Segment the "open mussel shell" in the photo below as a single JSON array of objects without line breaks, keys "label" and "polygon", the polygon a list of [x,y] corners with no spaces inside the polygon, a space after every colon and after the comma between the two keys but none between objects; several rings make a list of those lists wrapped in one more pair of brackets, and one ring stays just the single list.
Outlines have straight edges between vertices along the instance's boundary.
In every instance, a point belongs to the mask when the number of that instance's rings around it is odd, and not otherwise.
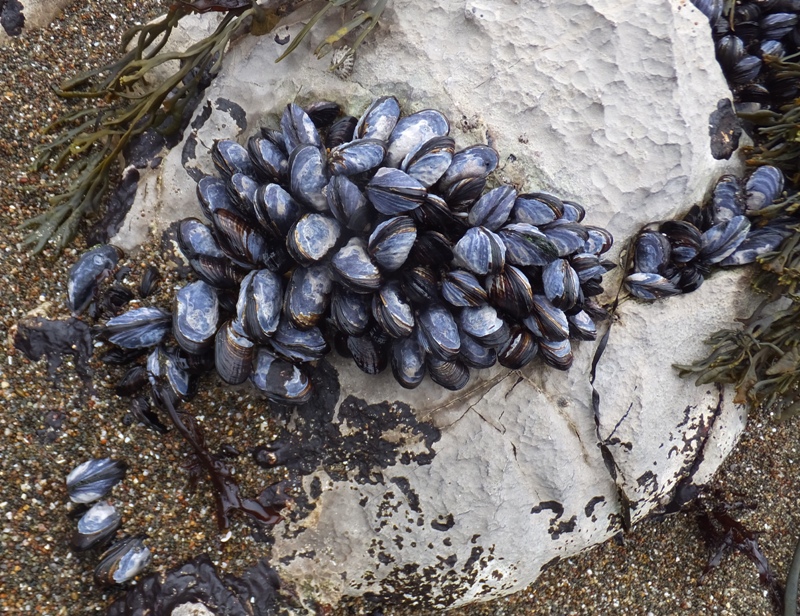
[{"label": "open mussel shell", "polygon": [[298,366],[280,359],[266,349],[261,348],[258,352],[251,377],[251,382],[271,400],[286,404],[301,404],[307,402],[310,398],[312,390],[311,382],[307,374]]},{"label": "open mussel shell", "polygon": [[255,352],[255,346],[252,340],[246,337],[242,331],[237,332],[233,321],[229,320],[221,326],[216,335],[215,342],[215,368],[220,377],[228,384],[235,385],[245,382],[251,374]]},{"label": "open mussel shell", "polygon": [[149,379],[157,402],[162,403],[158,398],[168,397],[175,406],[181,401],[189,399],[195,395],[197,390],[197,380],[194,374],[190,372],[188,363],[184,357],[180,355],[174,347],[166,348],[162,344],[153,350],[148,357],[146,365]]},{"label": "open mussel shell", "polygon": [[441,294],[446,301],[456,307],[474,307],[482,305],[488,301],[488,296],[486,291],[482,286],[478,279],[469,271],[459,269],[455,269],[446,273],[442,280]]},{"label": "open mussel shell", "polygon": [[321,212],[328,210],[327,199],[324,190],[329,180],[326,156],[319,148],[313,145],[302,145],[293,151],[289,159],[289,167],[291,194],[304,205],[314,210]]},{"label": "open mussel shell", "polygon": [[484,194],[470,209],[468,219],[470,226],[482,226],[492,231],[497,231],[508,219],[516,200],[517,194],[515,189],[511,186],[500,186]]},{"label": "open mussel shell", "polygon": [[373,261],[384,271],[389,272],[397,270],[405,263],[417,237],[417,230],[413,220],[407,216],[398,216],[389,219],[377,225],[368,240],[368,252]]},{"label": "open mussel shell", "polygon": [[426,362],[428,373],[433,381],[443,387],[449,390],[454,391],[460,390],[466,386],[470,377],[470,371],[466,364],[458,359],[450,360],[443,360],[434,356],[427,356]]},{"label": "open mussel shell", "polygon": [[368,203],[366,198],[359,188],[346,176],[336,175],[331,178],[326,191],[326,195],[329,209],[338,222],[352,231],[360,232],[364,230],[371,221],[374,211]]},{"label": "open mussel shell", "polygon": [[256,169],[252,162],[247,149],[235,141],[229,139],[216,140],[211,149],[212,161],[219,172],[227,179],[237,173],[240,173],[252,177],[256,176]]},{"label": "open mussel shell", "polygon": [[288,159],[284,151],[271,141],[259,135],[255,135],[247,141],[247,148],[251,159],[256,169],[258,179],[263,183],[280,183],[286,180],[288,173]]},{"label": "open mussel shell", "polygon": [[280,124],[286,149],[291,154],[295,153],[296,149],[305,145],[309,145],[318,149],[322,146],[322,141],[318,131],[313,121],[303,108],[294,103],[289,103],[285,109],[281,118]]},{"label": "open mussel shell", "polygon": [[543,268],[542,275],[542,284],[545,295],[553,305],[565,311],[571,309],[578,301],[581,295],[580,279],[578,275],[566,259],[557,259]]},{"label": "open mussel shell", "polygon": [[136,535],[121,540],[113,545],[101,555],[100,560],[94,572],[94,578],[97,585],[103,587],[112,586],[118,584],[123,584],[131,580],[149,565],[152,559],[151,552],[144,542],[147,537],[146,535]]},{"label": "open mussel shell", "polygon": [[331,350],[322,333],[318,327],[302,330],[295,328],[287,319],[282,319],[271,341],[272,346],[276,353],[293,362],[299,363],[320,360]]},{"label": "open mussel shell", "polygon": [[388,140],[385,164],[389,167],[399,167],[404,158],[411,152],[416,150],[433,138],[448,135],[450,128],[448,120],[441,112],[431,109],[426,109],[399,119]]},{"label": "open mussel shell", "polygon": [[338,250],[331,260],[332,271],[343,284],[354,291],[362,293],[369,292],[379,289],[383,283],[383,277],[380,270],[370,258],[365,242],[357,237],[352,237],[347,244]]},{"label": "open mussel shell", "polygon": [[371,306],[369,300],[369,295],[359,294],[335,284],[331,299],[331,317],[336,328],[343,333],[354,336],[359,336],[365,333],[370,323],[371,317]]},{"label": "open mussel shell", "polygon": [[178,345],[189,353],[200,353],[212,344],[218,327],[219,311],[219,304],[216,290],[203,281],[196,281],[185,286],[176,293],[173,308],[172,331]]},{"label": "open mussel shell", "polygon": [[508,340],[500,349],[497,353],[497,359],[499,363],[505,367],[512,369],[519,369],[525,366],[533,360],[537,353],[538,347],[534,336],[528,329],[517,326],[511,329],[511,333]]},{"label": "open mussel shell", "polygon": [[426,199],[427,189],[417,180],[400,170],[382,166],[375,174],[365,188],[367,198],[377,211],[388,216],[395,216],[417,208]]},{"label": "open mussel shell", "polygon": [[85,310],[95,296],[98,282],[115,268],[122,254],[121,249],[111,245],[103,245],[83,253],[70,269],[68,274],[67,303],[69,310],[75,314],[79,314]]},{"label": "open mussel shell", "polygon": [[288,235],[290,228],[302,217],[302,208],[280,185],[274,183],[262,185],[256,193],[255,214],[257,219],[263,228],[276,238],[282,239]]},{"label": "open mussel shell", "polygon": [[633,295],[641,299],[650,300],[658,299],[682,293],[672,282],[659,274],[655,273],[638,272],[630,275],[625,279],[625,284]]},{"label": "open mussel shell", "polygon": [[314,213],[307,213],[300,218],[290,230],[286,243],[289,254],[301,265],[308,266],[325,258],[335,250],[339,242],[342,232],[340,224],[332,217],[324,214]]},{"label": "open mussel shell", "polygon": [[734,253],[739,246],[745,239],[750,229],[750,220],[745,216],[736,216],[728,221],[715,225],[702,234],[699,259],[707,264],[717,263]]},{"label": "open mussel shell", "polygon": [[156,307],[145,307],[130,310],[109,320],[103,329],[103,337],[113,344],[123,348],[145,348],[159,344],[169,332],[172,322],[172,315]]},{"label": "open mussel shell", "polygon": [[665,235],[656,231],[646,230],[639,233],[635,240],[634,249],[634,271],[639,272],[662,273],[664,268],[670,262],[671,248],[670,243]]},{"label": "open mussel shell", "polygon": [[757,168],[750,177],[747,182],[745,187],[746,193],[746,208],[748,212],[758,211],[772,204],[783,190],[783,173],[776,167],[766,165]]},{"label": "open mussel shell", "polygon": [[342,112],[341,106],[335,102],[322,100],[313,102],[304,108],[306,113],[312,121],[316,128],[321,129],[325,128],[331,125]]},{"label": "open mussel shell", "polygon": [[411,336],[396,340],[392,343],[391,354],[391,366],[393,374],[397,382],[406,389],[414,389],[423,381],[426,372],[425,355],[417,340],[416,336]]},{"label": "open mussel shell", "polygon": [[328,165],[331,175],[340,175],[351,176],[367,172],[381,164],[386,153],[386,147],[383,141],[375,139],[352,140],[331,150],[328,157]]},{"label": "open mussel shell", "polygon": [[432,138],[407,154],[399,168],[428,188],[435,184],[449,167],[452,162],[455,149],[455,142],[450,136],[440,136]]},{"label": "open mussel shell", "polygon": [[389,356],[388,344],[384,341],[378,339],[369,333],[362,336],[348,336],[347,341],[347,348],[352,357],[354,362],[359,369],[368,374],[374,375],[380,373],[388,366]]},{"label": "open mussel shell", "polygon": [[479,369],[485,369],[497,364],[497,353],[494,348],[488,347],[481,344],[471,336],[460,331],[461,345],[458,358],[469,367]]},{"label": "open mussel shell", "polygon": [[414,314],[411,306],[403,294],[399,282],[395,281],[390,281],[383,286],[378,293],[373,295],[372,306],[372,312],[376,322],[380,325],[384,332],[393,338],[403,338],[411,335],[415,324]]},{"label": "open mussel shell", "polygon": [[103,497],[123,478],[128,466],[122,461],[109,458],[89,460],[80,464],[69,473],[66,479],[66,486],[70,499],[76,503],[91,503]]},{"label": "open mussel shell", "polygon": [[442,360],[453,360],[460,351],[460,337],[458,327],[450,311],[442,304],[437,303],[432,305],[418,314],[418,340],[421,346],[426,353]]},{"label": "open mussel shell", "polygon": [[529,223],[511,223],[498,230],[497,234],[502,240],[506,249],[506,261],[514,265],[523,266],[544,266],[558,258],[559,250],[553,242],[535,226]]},{"label": "open mussel shell", "polygon": [[507,264],[501,272],[487,276],[485,284],[489,299],[493,306],[514,317],[521,319],[528,315],[533,307],[533,291],[527,276],[517,268]]},{"label": "open mussel shell", "polygon": [[501,238],[490,230],[483,227],[471,227],[455,245],[453,251],[458,265],[480,276],[498,272],[502,269],[505,263],[506,248]]},{"label": "open mussel shell", "polygon": [[539,353],[542,359],[549,365],[560,370],[568,370],[571,366],[573,362],[573,355],[570,340],[566,339],[558,341],[553,341],[541,339],[538,344]]},{"label": "open mussel shell", "polygon": [[667,238],[670,244],[670,259],[674,262],[680,264],[684,264],[688,263],[697,257],[701,249],[702,239],[700,231],[693,225],[686,221],[677,220],[679,221],[666,221],[660,225],[659,229]]},{"label": "open mussel shell", "polygon": [[510,335],[509,327],[503,319],[499,317],[496,310],[489,304],[473,308],[466,308],[462,310],[459,322],[460,328],[467,334],[471,336],[485,346],[492,347],[504,344],[508,339]]},{"label": "open mussel shell", "polygon": [[285,294],[284,305],[284,313],[294,326],[300,329],[308,329],[317,325],[326,313],[329,305],[332,288],[332,280],[329,268],[327,264],[311,266],[307,268],[298,267],[293,271]]},{"label": "open mussel shell", "polygon": [[541,225],[545,225],[561,218],[564,211],[564,204],[558,197],[545,193],[526,193],[518,196],[513,204],[512,215],[514,220],[521,223],[526,223],[537,226]]},{"label": "open mussel shell", "polygon": [[358,121],[355,128],[355,137],[363,139],[369,138],[387,141],[392,133],[400,116],[400,109],[399,104],[396,98],[392,96],[388,96],[378,98],[371,104]]},{"label": "open mussel shell", "polygon": [[105,501],[99,501],[86,511],[78,521],[76,530],[73,534],[71,542],[73,547],[76,551],[84,551],[103,544],[109,541],[121,525],[121,517],[114,506]]}]

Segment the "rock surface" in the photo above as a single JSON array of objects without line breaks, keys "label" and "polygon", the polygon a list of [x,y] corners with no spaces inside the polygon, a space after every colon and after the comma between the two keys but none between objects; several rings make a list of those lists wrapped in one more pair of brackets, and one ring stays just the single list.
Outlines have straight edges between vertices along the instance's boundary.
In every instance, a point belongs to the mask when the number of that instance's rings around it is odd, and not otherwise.
[{"label": "rock surface", "polygon": [[[733,405],[731,392],[679,379],[672,365],[702,356],[705,335],[750,312],[752,305],[742,273],[724,272],[711,277],[697,292],[651,305],[623,299],[595,374],[600,410],[595,424],[591,370],[597,344],[581,343],[572,370],[563,374],[538,364],[521,372],[496,369],[475,375],[467,390],[453,394],[427,382],[412,392],[403,390],[386,374],[371,378],[337,357],[326,372],[332,383],[317,399],[315,412],[332,418],[339,431],[324,444],[330,450],[364,447],[356,466],[342,465],[331,453],[315,474],[303,478],[308,502],[296,519],[276,527],[273,561],[283,580],[322,602],[334,602],[343,594],[375,593],[427,608],[452,606],[516,591],[528,585],[547,563],[601,542],[670,500],[681,479],[707,480],[735,442],[744,421],[744,412]],[[144,172],[134,206],[115,242],[129,250],[180,217],[198,215],[193,178],[213,170],[208,149],[216,137],[244,139],[280,112],[287,101],[325,99],[343,102],[357,116],[376,95],[395,94],[407,113],[432,106],[450,116],[458,146],[487,141],[501,153],[500,179],[530,190],[544,190],[585,204],[588,223],[607,227],[617,239],[614,256],[643,223],[677,216],[703,197],[718,175],[736,164],[716,162],[711,155],[707,122],[728,90],[716,63],[706,20],[687,3],[617,1],[496,3],[479,0],[409,0],[388,8],[378,30],[361,48],[352,78],[343,82],[326,70],[328,62],[311,60],[309,51],[340,22],[334,19],[280,65],[273,62],[283,49],[275,40],[299,31],[299,24],[270,37],[244,39],[233,48],[182,144],[169,153],[158,170]],[[606,284],[613,300],[619,276]]]}]

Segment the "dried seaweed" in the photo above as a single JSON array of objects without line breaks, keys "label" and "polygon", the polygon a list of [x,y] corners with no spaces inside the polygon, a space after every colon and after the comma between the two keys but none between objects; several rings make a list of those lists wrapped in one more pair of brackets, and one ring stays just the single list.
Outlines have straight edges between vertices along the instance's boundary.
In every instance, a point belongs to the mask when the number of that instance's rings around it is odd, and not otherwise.
[{"label": "dried seaweed", "polygon": [[[123,34],[122,45],[123,53],[118,60],[64,82],[57,91],[60,97],[86,99],[88,103],[58,119],[45,132],[59,131],[53,140],[42,148],[32,166],[34,171],[49,166],[52,171],[64,171],[68,184],[66,190],[49,198],[50,208],[21,226],[32,230],[23,243],[37,254],[52,240],[59,251],[74,238],[83,219],[101,208],[113,180],[114,167],[126,147],[136,137],[152,130],[165,137],[181,133],[198,103],[202,93],[219,72],[225,52],[232,40],[240,34],[262,35],[271,32],[282,19],[302,6],[320,0],[265,0],[262,4],[251,0],[196,0],[192,2],[179,1],[173,4],[166,15],[151,23],[134,27]],[[363,0],[327,0],[295,38],[280,60],[295,49],[317,22],[333,8],[342,8],[354,15],[350,20],[323,41],[316,51],[319,56],[324,55],[351,33],[359,32],[350,49],[352,53],[375,26],[386,5],[386,0],[379,0],[368,10],[356,11]],[[166,42],[181,20],[191,13],[220,12],[223,16],[214,33],[182,51],[165,51]],[[180,67],[163,80],[148,87],[148,78],[154,70],[176,60]]]}]

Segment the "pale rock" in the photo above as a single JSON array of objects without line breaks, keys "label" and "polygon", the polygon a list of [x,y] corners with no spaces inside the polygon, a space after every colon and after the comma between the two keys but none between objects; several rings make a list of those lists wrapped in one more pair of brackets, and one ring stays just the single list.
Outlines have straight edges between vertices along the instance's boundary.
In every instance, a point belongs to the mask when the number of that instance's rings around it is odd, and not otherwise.
[{"label": "pale rock", "polygon": [[[754,305],[741,272],[720,272],[711,277],[697,292],[648,305],[628,298],[619,304],[606,349],[598,361],[594,385],[599,395],[599,415],[595,425],[591,368],[597,343],[578,343],[573,368],[565,374],[537,365],[518,373],[497,368],[475,374],[466,392],[450,393],[426,381],[417,391],[403,391],[387,373],[370,378],[339,357],[332,359],[341,392],[330,404],[342,439],[360,437],[359,419],[375,412],[392,425],[374,437],[391,448],[390,462],[365,469],[321,470],[303,480],[314,509],[297,521],[276,526],[273,562],[283,581],[324,604],[369,591],[426,609],[464,604],[520,590],[533,581],[547,563],[576,553],[619,533],[628,514],[636,522],[670,500],[679,481],[708,480],[735,443],[746,415],[731,402],[733,392],[679,378],[672,365],[703,357],[705,336],[749,313]],[[710,157],[708,117],[729,93],[716,63],[707,20],[688,3],[626,0],[572,1],[409,0],[390,4],[377,30],[361,47],[351,79],[343,81],[327,71],[327,60],[316,61],[309,52],[340,23],[338,15],[323,24],[285,62],[273,64],[284,48],[271,36],[244,39],[233,46],[183,142],[168,154],[159,169],[145,172],[134,207],[114,242],[130,250],[180,217],[199,215],[192,176],[213,171],[208,149],[217,137],[244,140],[266,122],[274,122],[287,102],[324,99],[342,102],[350,113],[358,116],[375,96],[395,94],[406,113],[433,106],[449,116],[458,145],[488,141],[501,154],[500,178],[520,185],[523,190],[545,190],[586,205],[587,223],[607,227],[616,237],[613,257],[644,223],[676,217],[702,199],[721,172],[738,169],[736,162],[719,162]],[[612,300],[621,279],[617,272],[605,284]],[[301,26],[296,24],[277,33],[295,35]]]}]

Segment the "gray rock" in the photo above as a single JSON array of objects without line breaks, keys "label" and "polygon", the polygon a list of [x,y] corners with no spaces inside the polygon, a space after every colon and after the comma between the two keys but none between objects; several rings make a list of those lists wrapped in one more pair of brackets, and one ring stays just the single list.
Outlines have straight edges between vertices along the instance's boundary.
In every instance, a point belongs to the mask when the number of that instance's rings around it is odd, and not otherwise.
[{"label": "gray rock", "polygon": [[[356,421],[372,413],[396,419],[374,433],[388,457],[356,467],[326,467],[303,482],[314,508],[304,518],[276,527],[273,557],[282,579],[322,602],[334,603],[342,596],[373,592],[428,609],[463,604],[520,590],[534,580],[547,563],[576,553],[619,533],[628,514],[634,523],[670,500],[676,484],[686,476],[706,482],[736,442],[745,418],[727,389],[697,386],[678,377],[671,364],[702,357],[704,336],[748,313],[753,305],[740,272],[723,272],[712,277],[695,293],[652,304],[623,300],[596,372],[599,412],[596,426],[592,401],[591,367],[597,344],[581,343],[568,374],[537,366],[520,372],[495,369],[474,375],[468,390],[453,394],[427,382],[411,393],[400,388],[387,373],[370,378],[342,359],[332,359],[341,389],[332,411],[342,439],[361,437]],[[608,227],[617,239],[613,254],[646,222],[676,217],[702,198],[717,177],[739,163],[714,160],[709,143],[709,116],[729,93],[715,60],[706,19],[689,4],[627,1],[498,3],[481,0],[409,0],[389,7],[376,33],[361,48],[351,80],[341,81],[309,53],[335,24],[325,26],[280,65],[272,62],[284,49],[270,37],[244,39],[233,47],[183,143],[167,155],[160,169],[144,173],[134,208],[114,244],[131,249],[178,218],[198,214],[193,175],[212,171],[209,148],[216,137],[244,139],[296,97],[342,101],[355,116],[376,96],[396,94],[406,113],[433,106],[449,116],[459,146],[488,141],[501,155],[500,179],[584,203],[588,223]],[[605,285],[613,299],[621,278],[616,274]]]}]

